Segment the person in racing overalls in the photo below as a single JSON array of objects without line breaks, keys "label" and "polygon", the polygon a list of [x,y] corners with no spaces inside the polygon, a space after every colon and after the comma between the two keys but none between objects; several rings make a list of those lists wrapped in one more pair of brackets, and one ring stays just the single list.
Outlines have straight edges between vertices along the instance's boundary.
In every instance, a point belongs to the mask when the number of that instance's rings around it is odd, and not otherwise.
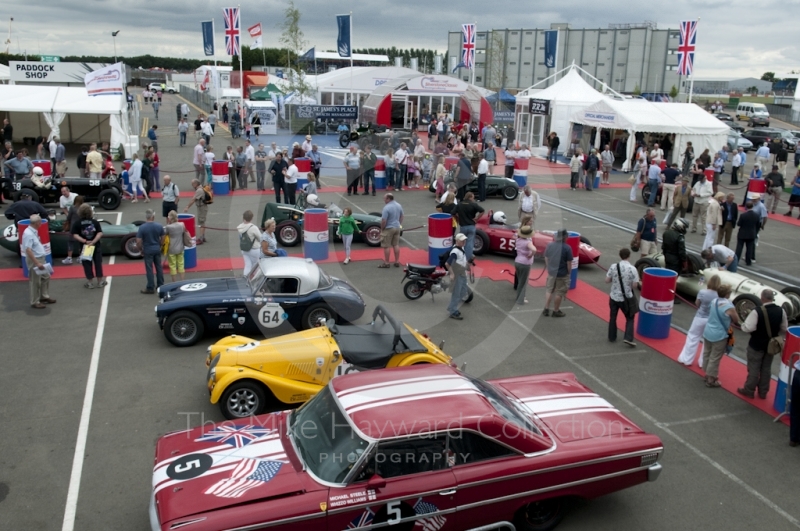
[{"label": "person in racing overalls", "polygon": [[682,218],[675,221],[669,229],[665,231],[662,237],[662,251],[664,255],[665,267],[679,274],[685,269],[688,260],[685,245],[685,235],[688,223]]}]

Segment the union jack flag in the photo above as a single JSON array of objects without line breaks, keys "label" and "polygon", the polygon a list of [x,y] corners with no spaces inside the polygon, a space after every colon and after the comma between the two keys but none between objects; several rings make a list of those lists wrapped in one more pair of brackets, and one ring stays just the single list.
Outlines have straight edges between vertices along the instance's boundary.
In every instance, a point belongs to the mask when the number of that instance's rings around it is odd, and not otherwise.
[{"label": "union jack flag", "polygon": [[355,529],[371,525],[374,517],[374,512],[368,507],[362,514],[358,516],[348,525],[347,529]]},{"label": "union jack flag", "polygon": [[462,24],[462,53],[461,62],[469,69],[473,69],[475,63],[476,41],[476,24]]},{"label": "union jack flag", "polygon": [[433,503],[426,502],[420,497],[415,504],[413,508],[416,514],[417,515],[432,514],[432,517],[417,520],[414,527],[420,527],[425,531],[437,531],[445,525],[446,521],[445,517],[434,514],[432,513],[437,513],[439,510]]},{"label": "union jack flag", "polygon": [[678,68],[678,75],[683,76],[687,76],[692,74],[696,45],[696,41],[697,21],[682,21],[680,24],[680,32],[679,45],[677,50]]},{"label": "union jack flag", "polygon": [[240,22],[239,7],[223,8],[224,18],[224,26],[225,36],[226,54],[230,56],[240,56]]},{"label": "union jack flag", "polygon": [[270,481],[279,471],[283,464],[281,461],[273,461],[253,459],[243,459],[237,466],[232,473],[231,477],[218,482],[205,491],[205,494],[211,494],[219,497],[230,498],[236,498],[240,497],[253,488]]},{"label": "union jack flag", "polygon": [[258,439],[272,434],[274,430],[259,427],[252,425],[230,425],[222,424],[215,427],[194,441],[197,442],[211,442],[226,443],[236,448],[240,448]]}]

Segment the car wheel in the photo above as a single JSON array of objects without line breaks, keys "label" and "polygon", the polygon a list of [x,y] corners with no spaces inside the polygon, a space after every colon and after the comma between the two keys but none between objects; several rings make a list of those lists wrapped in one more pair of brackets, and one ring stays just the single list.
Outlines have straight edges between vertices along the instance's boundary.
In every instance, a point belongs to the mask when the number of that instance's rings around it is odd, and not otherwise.
[{"label": "car wheel", "polygon": [[115,183],[118,181],[119,177],[116,173],[109,173],[107,177],[105,178],[107,179],[109,183]]},{"label": "car wheel", "polygon": [[389,145],[388,140],[383,140],[380,144],[380,151],[384,153],[389,149]]},{"label": "car wheel", "polygon": [[316,327],[321,319],[325,322],[332,319],[332,320],[336,321],[337,316],[333,309],[325,303],[317,303],[308,308],[303,315],[301,324],[304,329],[310,329]]},{"label": "car wheel", "polygon": [[787,317],[792,320],[792,315],[796,316],[794,317],[800,316],[800,289],[795,287],[789,286],[780,291],[790,300],[794,308],[793,313],[787,312]]},{"label": "car wheel", "polygon": [[741,323],[744,321],[752,310],[761,306],[761,302],[759,298],[751,294],[741,294],[732,301]]},{"label": "car wheel", "polygon": [[416,300],[420,298],[424,295],[424,290],[423,286],[419,281],[411,280],[404,285],[403,290],[405,296],[410,300]]},{"label": "car wheel", "polygon": [[706,269],[706,265],[703,259],[699,255],[691,253],[687,253],[687,261],[691,269],[693,274],[698,274],[705,269]]},{"label": "car wheel", "polygon": [[379,225],[374,224],[369,226],[363,231],[364,235],[364,239],[366,243],[370,246],[374,247],[378,247],[381,242],[381,229]]},{"label": "car wheel", "polygon": [[467,287],[467,295],[462,299],[464,303],[469,303],[473,300],[474,296],[474,292],[471,288]]},{"label": "car wheel", "polygon": [[30,196],[30,200],[35,203],[39,202],[39,195],[33,190],[29,188],[22,188],[22,190],[16,194],[15,202],[16,201],[18,201],[20,196],[21,192],[24,191]]},{"label": "car wheel", "polygon": [[490,244],[489,239],[487,235],[484,231],[480,230],[476,230],[473,247],[473,254],[478,256],[482,255],[487,252],[490,248]]},{"label": "car wheel", "polygon": [[175,345],[181,347],[190,346],[196,343],[202,336],[204,332],[204,324],[198,315],[189,311],[179,311],[169,316],[166,321],[164,327],[164,331],[168,340]]},{"label": "car wheel", "polygon": [[231,384],[223,393],[219,403],[222,414],[229,420],[245,418],[261,414],[266,410],[266,397],[262,385],[252,381],[244,380]]},{"label": "car wheel", "polygon": [[589,246],[593,246],[592,245],[589,239],[583,236],[580,236],[580,242]]},{"label": "car wheel", "polygon": [[101,192],[98,197],[98,202],[103,209],[108,210],[114,210],[119,206],[121,201],[121,196],[116,190],[108,189]]},{"label": "car wheel", "polygon": [[300,226],[295,222],[290,221],[281,223],[277,226],[275,234],[278,241],[283,247],[292,247],[297,246],[300,242]]},{"label": "car wheel", "polygon": [[657,261],[652,258],[646,257],[640,259],[634,264],[639,274],[640,279],[643,278],[644,269],[651,267],[660,267]]},{"label": "car wheel", "polygon": [[518,512],[515,523],[518,529],[526,531],[548,531],[553,529],[560,523],[564,516],[564,500],[561,498],[553,498],[530,503],[525,506]]},{"label": "car wheel", "polygon": [[139,259],[143,257],[142,252],[137,243],[136,234],[129,234],[123,238],[121,245],[121,249],[123,253],[127,258],[132,259]]},{"label": "car wheel", "polygon": [[350,139],[350,134],[348,133],[341,133],[339,137],[339,144],[341,148],[345,148],[349,145]]},{"label": "car wheel", "polygon": [[645,204],[648,204],[651,193],[650,187],[645,185],[642,189],[641,194],[642,199]]},{"label": "car wheel", "polygon": [[506,200],[515,200],[518,194],[518,188],[516,188],[512,186],[508,186],[503,189],[503,198]]}]

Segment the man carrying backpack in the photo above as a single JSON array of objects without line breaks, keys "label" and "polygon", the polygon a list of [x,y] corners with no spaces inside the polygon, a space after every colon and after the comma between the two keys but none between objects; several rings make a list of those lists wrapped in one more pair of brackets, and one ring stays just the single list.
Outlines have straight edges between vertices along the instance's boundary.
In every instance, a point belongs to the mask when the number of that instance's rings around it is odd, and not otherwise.
[{"label": "man carrying backpack", "polygon": [[197,216],[196,221],[197,233],[196,244],[200,245],[206,242],[205,235],[205,227],[208,210],[208,205],[211,201],[211,197],[201,185],[199,179],[193,179],[191,183],[194,190],[194,195],[192,201],[184,208],[183,212],[187,213],[190,207],[194,204],[197,208]]},{"label": "man carrying backpack", "polygon": [[597,150],[593,148],[584,163],[583,168],[585,171],[585,191],[592,191],[595,177],[600,166],[600,162],[597,154]]},{"label": "man carrying backpack", "polygon": [[774,356],[782,354],[783,342],[788,326],[786,313],[782,308],[774,303],[774,297],[772,289],[766,289],[761,292],[760,297],[762,304],[751,311],[741,326],[741,331],[752,334],[746,349],[747,359],[747,378],[743,388],[738,388],[737,393],[753,399],[757,388],[759,398],[766,399],[769,390],[771,377],[771,368]]},{"label": "man carrying backpack", "polygon": [[261,238],[261,233],[257,226],[252,223],[254,215],[252,211],[248,210],[243,213],[243,223],[237,226],[237,230],[239,235],[239,245],[244,261],[244,266],[243,275],[247,278],[253,268],[257,266],[260,258]]}]

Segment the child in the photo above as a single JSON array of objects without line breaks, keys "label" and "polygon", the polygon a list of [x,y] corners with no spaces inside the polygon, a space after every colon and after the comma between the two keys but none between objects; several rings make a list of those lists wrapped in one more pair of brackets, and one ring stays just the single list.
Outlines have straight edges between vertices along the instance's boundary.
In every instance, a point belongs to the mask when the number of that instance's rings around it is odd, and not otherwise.
[{"label": "child", "polygon": [[415,158],[410,156],[407,160],[407,173],[405,181],[405,186],[409,188],[409,180],[413,181],[415,175],[417,171],[416,165]]},{"label": "child", "polygon": [[340,217],[337,231],[337,235],[341,236],[345,249],[345,256],[344,265],[349,264],[351,247],[354,232],[361,233],[352,214],[351,208],[347,207],[343,211],[342,216]]},{"label": "child", "polygon": [[444,166],[444,157],[439,156],[437,163],[437,166],[435,174],[435,193],[436,197],[435,200],[437,204],[441,203],[441,198],[445,191],[444,178],[445,173]]},{"label": "child", "polygon": [[245,123],[245,129],[246,139],[249,140],[250,140],[251,130],[251,125],[248,120],[248,122]]},{"label": "child", "polygon": [[432,167],[432,160],[430,154],[426,154],[422,160],[423,178],[423,185],[427,188],[430,182]]}]

